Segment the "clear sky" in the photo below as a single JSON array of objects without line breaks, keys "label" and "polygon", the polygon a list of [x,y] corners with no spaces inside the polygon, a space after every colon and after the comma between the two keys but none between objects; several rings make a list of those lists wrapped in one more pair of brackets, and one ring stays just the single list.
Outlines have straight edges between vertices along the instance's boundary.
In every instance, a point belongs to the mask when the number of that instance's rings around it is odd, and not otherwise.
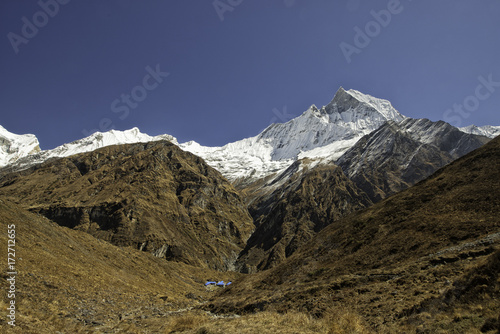
[{"label": "clear sky", "polygon": [[13,133],[36,133],[44,150],[84,137],[86,133],[98,130],[139,128],[150,135],[169,133],[181,141],[195,140],[204,145],[220,145],[257,134],[272,122],[283,122],[299,115],[314,103],[319,107],[328,103],[340,86],[390,100],[402,114],[415,118],[444,119],[455,125],[500,125],[500,1],[496,0],[215,0],[146,0],[47,0],[35,1],[1,0],[0,8],[0,124]]}]

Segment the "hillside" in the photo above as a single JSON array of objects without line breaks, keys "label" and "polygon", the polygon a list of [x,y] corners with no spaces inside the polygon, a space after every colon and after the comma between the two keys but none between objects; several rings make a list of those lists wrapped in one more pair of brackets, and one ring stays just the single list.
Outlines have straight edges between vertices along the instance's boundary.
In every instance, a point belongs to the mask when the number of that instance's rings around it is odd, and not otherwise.
[{"label": "hillside", "polygon": [[[217,273],[211,270],[196,268],[184,264],[165,261],[150,254],[129,248],[118,247],[97,239],[86,233],[62,227],[42,216],[31,213],[16,204],[0,199],[0,226],[5,232],[8,225],[15,225],[16,249],[16,328],[6,325],[7,316],[6,308],[8,300],[5,295],[1,300],[0,321],[0,333],[54,333],[58,331],[66,333],[93,332],[109,332],[110,328],[122,333],[143,331],[148,327],[150,332],[159,332],[171,312],[200,303],[197,299],[207,298],[208,294],[203,287],[206,277],[219,277],[226,280],[233,278],[235,274]],[[7,280],[9,276],[3,272],[0,286],[3,291],[8,290]],[[7,234],[1,233],[0,241],[3,245],[7,245]],[[6,257],[1,258],[2,269],[6,267]]]},{"label": "hillside", "polygon": [[[330,159],[299,159],[283,172],[251,183],[234,183],[242,191],[256,226],[255,230],[238,259],[238,267],[244,272],[253,272],[273,267],[288,257],[323,228],[351,212],[367,207],[390,195],[405,189],[424,179],[440,168],[491,140],[487,137],[467,134],[444,122],[433,122],[429,120],[407,118],[399,122],[388,121],[378,129],[363,137],[335,162]],[[346,93],[337,93],[335,100],[339,103],[356,106],[354,102],[343,102],[339,96],[351,96]]]},{"label": "hillside", "polygon": [[[372,204],[368,196],[346,177],[340,167],[333,165],[318,165],[306,159],[295,162],[284,172],[267,183],[258,187],[256,191],[259,195],[250,203],[249,210],[254,219],[256,229],[248,241],[238,260],[238,266],[244,272],[254,272],[275,266],[294,253],[297,249],[330,223],[348,214]],[[247,188],[246,195],[250,194]]]},{"label": "hillside", "polygon": [[202,159],[180,149],[174,144],[162,141],[149,143],[109,146],[87,153],[83,153],[66,158],[54,159],[20,172],[3,175],[0,180],[0,196],[17,203],[33,212],[41,214],[61,225],[87,232],[96,237],[119,246],[129,246],[152,253],[159,257],[201,266],[227,270],[232,268],[238,254],[243,248],[253,228],[252,220],[238,193],[217,171],[205,164]]},{"label": "hillside", "polygon": [[[435,332],[439,330],[449,333],[462,333],[473,328],[479,329],[487,323],[495,324],[500,310],[498,283],[485,290],[484,282],[498,282],[499,272],[488,268],[496,268],[498,264],[498,247],[500,240],[500,137],[441,169],[424,181],[369,208],[355,213],[332,223],[277,267],[242,279],[230,290],[224,292],[207,306],[211,311],[244,313],[256,311],[297,309],[321,316],[331,307],[349,307],[360,313],[378,332],[416,332]],[[461,297],[454,303],[442,303],[442,299],[454,291]],[[485,270],[490,277],[477,281],[472,277]],[[431,309],[428,303],[443,305],[430,313],[423,312]],[[494,328],[485,332],[494,333]],[[473,291],[484,291],[475,295]],[[461,282],[473,282],[468,285]]]},{"label": "hillside", "polygon": [[[97,239],[87,233],[60,226],[42,216],[31,213],[16,204],[0,198],[0,226],[6,231],[8,225],[15,225],[16,237],[16,290],[15,294],[16,308],[15,328],[8,324],[7,304],[11,300],[5,295],[0,301],[0,332],[26,334],[71,333],[205,333],[211,334],[271,332],[280,334],[305,333],[351,333],[354,329],[361,333],[369,333],[356,315],[348,312],[341,312],[324,319],[316,319],[305,313],[295,312],[284,314],[269,312],[240,317],[235,315],[219,316],[199,309],[216,292],[203,286],[207,279],[233,280],[242,274],[219,272],[164,260],[147,253],[127,247],[118,247]],[[10,289],[7,279],[11,276],[3,272],[1,276],[0,287],[4,292]],[[7,234],[1,233],[0,240],[1,244],[7,245]],[[4,269],[7,265],[5,256],[0,261]]]}]

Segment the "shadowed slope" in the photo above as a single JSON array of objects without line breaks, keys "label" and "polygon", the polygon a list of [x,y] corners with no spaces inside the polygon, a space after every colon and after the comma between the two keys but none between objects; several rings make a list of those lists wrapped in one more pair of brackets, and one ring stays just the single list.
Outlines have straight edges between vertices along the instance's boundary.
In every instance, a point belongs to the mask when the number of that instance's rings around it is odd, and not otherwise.
[{"label": "shadowed slope", "polygon": [[183,151],[169,142],[153,142],[145,144],[132,144],[106,147],[92,152],[49,161],[24,171],[5,175],[0,179],[0,195],[18,203],[34,212],[40,213],[61,225],[87,232],[99,238],[121,246],[131,246],[171,260],[177,260],[199,266],[207,266],[220,269],[231,269],[234,261],[253,229],[252,220],[238,194],[223,177],[200,158]]},{"label": "shadowed slope", "polygon": [[336,162],[344,171],[349,178],[355,182],[357,186],[367,193],[372,201],[377,202],[386,197],[405,189],[426,178],[440,168],[490,141],[487,137],[465,133],[445,122],[433,122],[427,119],[408,119],[398,123],[390,121],[360,140]]},{"label": "shadowed slope", "polygon": [[[250,211],[255,220],[256,229],[248,241],[246,247],[240,255],[238,262],[245,272],[253,272],[270,268],[280,263],[286,258],[292,255],[297,249],[330,223],[352,212],[370,206],[371,202],[366,195],[351,181],[345,176],[340,167],[333,165],[310,166],[311,162],[305,159],[296,162],[281,175],[277,176],[271,183],[267,184],[259,189],[262,194],[250,207]],[[267,189],[271,190],[266,194]]]}]

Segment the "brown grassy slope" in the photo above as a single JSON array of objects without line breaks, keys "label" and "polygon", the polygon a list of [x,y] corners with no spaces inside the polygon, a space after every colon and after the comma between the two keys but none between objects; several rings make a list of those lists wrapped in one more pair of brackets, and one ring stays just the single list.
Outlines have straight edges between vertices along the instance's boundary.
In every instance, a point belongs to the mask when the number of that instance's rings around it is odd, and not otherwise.
[{"label": "brown grassy slope", "polygon": [[[151,332],[159,332],[170,312],[196,304],[209,295],[203,287],[204,279],[234,279],[236,274],[221,273],[163,260],[134,249],[114,246],[106,242],[98,240],[86,233],[62,227],[39,215],[35,215],[12,203],[0,199],[0,245],[7,245],[7,225],[15,224],[16,236],[16,285],[17,325],[13,333],[54,333],[58,330],[65,333],[90,332],[105,332],[111,328],[123,333],[136,332],[147,329]],[[6,310],[7,296],[4,292],[1,297],[0,332],[6,332],[7,328],[12,329],[6,322]],[[7,290],[6,256],[1,257],[2,278],[0,282],[2,292]]]},{"label": "brown grassy slope", "polygon": [[[461,279],[463,273],[494,251],[491,245],[499,244],[500,236],[500,138],[496,138],[481,148],[445,167],[426,180],[369,208],[332,223],[282,264],[270,270],[248,277],[213,301],[211,309],[221,311],[249,312],[268,309],[285,310],[290,308],[301,309],[320,315],[331,305],[349,305],[365,316],[373,326],[402,321],[411,309],[425,300],[438,297],[453,281]],[[500,310],[499,302],[493,306]]]},{"label": "brown grassy slope", "polygon": [[319,319],[313,317],[307,314],[291,310],[283,314],[275,312],[261,312],[240,317],[234,316],[215,318],[203,313],[193,311],[168,320],[165,333],[214,334],[231,334],[235,333],[242,334],[268,333],[285,334],[366,334],[373,333],[365,325],[359,317],[345,310],[340,310],[332,311],[331,316]]},{"label": "brown grassy slope", "polygon": [[[351,312],[337,309],[332,316],[324,319],[316,319],[304,313],[292,312],[285,314],[270,312],[242,317],[215,317],[208,313],[190,308],[201,304],[214,294],[203,287],[206,278],[229,280],[240,276],[235,273],[223,273],[192,267],[184,264],[165,261],[134,249],[118,247],[94,238],[86,233],[59,226],[43,217],[29,212],[17,205],[0,199],[0,228],[6,232],[8,225],[15,224],[16,236],[16,328],[7,324],[7,305],[10,301],[5,294],[0,298],[0,333],[40,334],[49,333],[132,333],[266,333],[270,332],[286,334],[299,333],[369,333],[361,319]],[[2,270],[0,287],[3,291],[7,290],[6,260],[3,256],[0,263]],[[7,233],[1,233],[0,243],[6,245]]]},{"label": "brown grassy slope", "polygon": [[445,332],[450,333],[463,333],[473,327],[483,333],[500,333],[500,248],[490,256],[465,270],[464,274],[454,282],[452,286],[436,298],[430,298],[410,310],[407,323],[414,325],[423,333]]},{"label": "brown grassy slope", "polygon": [[40,213],[62,225],[84,231],[116,245],[136,247],[171,260],[178,260],[195,265],[228,270],[253,229],[252,220],[238,193],[217,171],[210,167],[200,158],[182,150],[168,142],[153,142],[153,143],[110,146],[91,152],[46,162],[24,171],[0,176],[0,195],[13,201],[34,212]]}]

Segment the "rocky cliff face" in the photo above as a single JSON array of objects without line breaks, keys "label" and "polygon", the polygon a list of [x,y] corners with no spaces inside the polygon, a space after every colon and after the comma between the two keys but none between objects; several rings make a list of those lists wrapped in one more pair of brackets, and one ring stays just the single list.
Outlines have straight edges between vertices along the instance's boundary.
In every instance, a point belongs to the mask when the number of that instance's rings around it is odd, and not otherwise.
[{"label": "rocky cliff face", "polygon": [[366,194],[361,191],[354,183],[347,178],[339,167],[334,165],[318,165],[308,160],[299,160],[280,175],[259,188],[258,193],[250,204],[250,211],[255,220],[256,229],[240,256],[238,260],[238,268],[244,272],[253,272],[270,268],[280,263],[295,252],[298,248],[331,223],[356,210],[369,206],[371,202]]},{"label": "rocky cliff face", "polygon": [[0,176],[0,195],[18,203],[33,212],[39,213],[64,226],[88,232],[94,236],[120,246],[131,246],[171,260],[181,261],[198,266],[206,266],[223,270],[232,269],[237,255],[243,248],[253,228],[252,220],[238,193],[223,177],[200,158],[183,151],[169,142],[151,142],[153,143],[111,146],[61,159],[54,159],[20,172]]},{"label": "rocky cliff face", "polygon": [[440,168],[460,157],[480,147],[489,141],[487,137],[464,133],[456,128],[444,122],[435,122],[425,119],[407,119],[401,122],[388,122],[375,131],[364,137],[343,155],[337,162],[348,176],[352,180],[376,202],[390,195],[405,189],[426,178]]}]

